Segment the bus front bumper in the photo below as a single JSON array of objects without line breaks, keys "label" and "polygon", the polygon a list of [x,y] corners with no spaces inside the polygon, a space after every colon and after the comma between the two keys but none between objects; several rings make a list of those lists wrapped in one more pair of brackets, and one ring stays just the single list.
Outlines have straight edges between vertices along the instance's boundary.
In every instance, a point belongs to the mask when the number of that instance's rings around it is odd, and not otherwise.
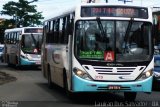
[{"label": "bus front bumper", "polygon": [[122,82],[109,82],[95,81],[91,81],[80,78],[75,75],[73,75],[72,88],[74,93],[75,92],[148,92],[146,93],[151,92],[152,88],[152,81],[153,77],[150,77],[146,79],[139,81]]},{"label": "bus front bumper", "polygon": [[41,60],[29,60],[24,58],[20,58],[21,60],[20,61],[21,65],[35,65],[40,66],[41,64]]}]

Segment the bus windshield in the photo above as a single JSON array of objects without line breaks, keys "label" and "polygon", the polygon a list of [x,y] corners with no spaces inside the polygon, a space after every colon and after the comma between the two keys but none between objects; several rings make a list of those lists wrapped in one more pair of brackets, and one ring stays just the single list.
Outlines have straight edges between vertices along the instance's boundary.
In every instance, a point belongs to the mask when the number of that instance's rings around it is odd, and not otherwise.
[{"label": "bus windshield", "polygon": [[97,60],[113,62],[113,61],[120,62],[131,62],[150,61],[152,52],[151,47],[151,39],[150,41],[151,35],[151,23],[147,22],[143,22],[131,20],[125,21],[120,21],[98,20],[92,21],[86,20],[84,21],[77,21],[76,24],[76,31],[75,36],[76,34],[75,50],[75,54],[77,58],[82,59],[93,60]]},{"label": "bus windshield", "polygon": [[23,52],[25,53],[34,54],[40,54],[41,50],[42,38],[42,34],[26,34],[22,35],[21,47]]}]

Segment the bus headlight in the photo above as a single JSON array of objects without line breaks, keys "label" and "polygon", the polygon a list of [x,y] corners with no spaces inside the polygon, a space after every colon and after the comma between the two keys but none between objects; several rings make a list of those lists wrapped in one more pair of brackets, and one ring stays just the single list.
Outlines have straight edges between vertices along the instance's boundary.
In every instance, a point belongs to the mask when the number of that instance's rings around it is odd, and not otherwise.
[{"label": "bus headlight", "polygon": [[74,68],[73,71],[75,74],[76,75],[81,78],[89,80],[91,80],[91,78],[89,74],[84,71],[80,70],[81,69]]},{"label": "bus headlight", "polygon": [[25,54],[23,55],[21,54],[20,56],[25,59],[28,59],[26,55]]},{"label": "bus headlight", "polygon": [[25,55],[21,54],[21,57],[25,59],[32,60],[33,59],[30,55],[24,54]]},{"label": "bus headlight", "polygon": [[153,70],[151,70],[153,69],[149,70],[145,72],[142,73],[138,79],[139,80],[143,80],[147,78],[148,78],[153,75]]},{"label": "bus headlight", "polygon": [[30,60],[34,59],[29,55],[27,55],[27,58]]},{"label": "bus headlight", "polygon": [[152,72],[150,69],[149,71],[145,72],[145,77],[147,78],[151,76]]}]

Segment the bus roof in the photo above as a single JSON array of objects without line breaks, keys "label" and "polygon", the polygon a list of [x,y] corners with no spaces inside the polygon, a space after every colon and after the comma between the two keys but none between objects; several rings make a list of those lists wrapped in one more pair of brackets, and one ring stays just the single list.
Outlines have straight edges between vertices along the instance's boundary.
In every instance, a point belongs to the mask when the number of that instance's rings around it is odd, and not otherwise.
[{"label": "bus roof", "polygon": [[7,32],[16,31],[14,32],[18,31],[21,31],[26,28],[44,28],[42,27],[20,27],[22,28],[17,28],[7,29],[6,28],[5,33]]},{"label": "bus roof", "polygon": [[106,3],[85,3],[78,5],[81,6],[122,6],[126,7],[124,6],[129,7],[129,6],[132,7],[146,7],[147,9],[147,6],[143,6],[130,4],[121,4],[115,3],[117,4],[113,3],[115,4],[109,3],[110,4]]},{"label": "bus roof", "polygon": [[111,4],[105,3],[82,3],[76,6],[73,6],[69,8],[56,13],[51,14],[50,17],[46,18],[44,21],[44,22],[47,21],[54,19],[54,18],[63,17],[63,15],[64,15],[75,12],[78,8],[79,10],[81,6],[89,6],[87,7],[92,6],[116,6],[131,7],[135,7],[139,8],[137,7],[146,8],[151,8],[146,6],[132,5],[130,5],[126,4],[128,5],[124,4],[113,4],[109,3]]},{"label": "bus roof", "polygon": [[58,17],[61,16],[71,13],[73,13],[75,11],[76,7],[77,6],[73,6],[71,7],[70,7],[67,9],[60,11],[59,11],[56,13],[51,14],[50,16],[44,19],[44,22],[48,20],[50,20]]}]

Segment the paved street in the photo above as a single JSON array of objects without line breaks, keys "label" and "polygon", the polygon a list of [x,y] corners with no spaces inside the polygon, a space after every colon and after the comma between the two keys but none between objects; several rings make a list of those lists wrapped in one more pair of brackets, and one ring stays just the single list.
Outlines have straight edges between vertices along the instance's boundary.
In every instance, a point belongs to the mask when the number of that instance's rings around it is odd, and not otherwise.
[{"label": "paved street", "polygon": [[[3,105],[4,103],[5,105],[9,101],[16,101],[14,102],[9,102],[10,103],[17,103],[18,101],[17,107],[26,107],[30,106],[37,107],[50,107],[54,105],[62,107],[68,105],[68,106],[79,107],[83,106],[89,107],[93,107],[97,105],[97,107],[100,102],[125,102],[123,96],[123,94],[119,93],[120,94],[102,93],[97,94],[89,93],[82,95],[84,94],[79,95],[77,100],[70,100],[65,94],[64,90],[58,87],[54,87],[52,90],[47,87],[47,80],[43,78],[40,69],[32,69],[31,67],[27,69],[19,69],[11,68],[6,65],[1,63],[0,66],[0,71],[11,75],[12,76],[17,78],[17,80],[0,85],[0,100],[2,104],[3,106],[1,107],[7,107]],[[142,101],[140,102],[147,101],[156,101],[160,101],[160,91],[155,91],[150,94],[139,93],[137,97],[136,101]]]}]

